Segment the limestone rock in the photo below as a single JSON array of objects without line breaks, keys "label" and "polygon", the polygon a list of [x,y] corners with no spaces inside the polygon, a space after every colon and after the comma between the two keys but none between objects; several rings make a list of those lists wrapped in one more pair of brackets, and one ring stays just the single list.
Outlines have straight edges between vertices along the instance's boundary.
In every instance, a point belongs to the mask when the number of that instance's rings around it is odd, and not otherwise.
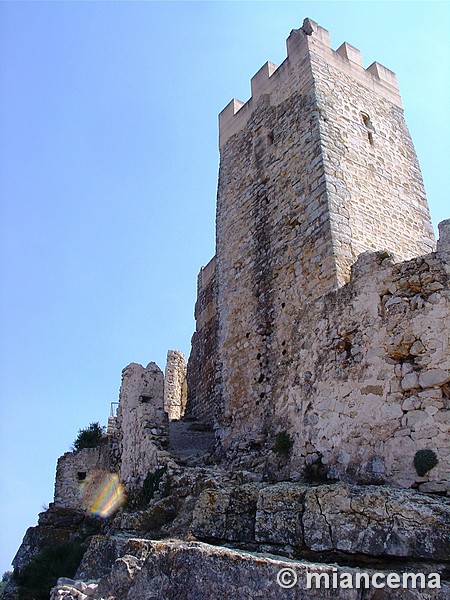
[{"label": "limestone rock", "polygon": [[[326,573],[331,577],[334,572],[339,578],[344,572],[354,577],[358,570],[353,568],[281,559],[272,555],[244,552],[198,542],[130,540],[130,546],[123,550],[127,553],[116,562],[110,575],[101,580],[97,590],[96,598],[107,598],[111,600],[136,600],[210,600],[214,598],[229,598],[233,600],[246,600],[254,597],[262,600],[299,599],[303,600],[317,600],[330,597],[345,600],[358,600],[363,597],[372,600],[396,597],[408,600],[423,598],[419,590],[401,589],[401,596],[386,595],[393,590],[368,589],[363,591],[355,589],[335,589],[331,590],[307,588],[307,574]],[[277,575],[281,569],[294,570],[298,582],[292,587],[284,589],[277,584]],[[441,589],[430,589],[426,591],[428,600],[444,600],[450,592],[450,586],[443,581]],[[374,570],[367,569],[370,576]]]},{"label": "limestone rock", "polygon": [[259,542],[278,544],[289,544],[299,547],[303,547],[303,525],[302,520],[305,497],[308,490],[307,486],[300,484],[280,483],[275,485],[268,486],[260,490],[257,507],[255,530],[255,537]]},{"label": "limestone rock", "polygon": [[115,561],[118,557],[118,549],[116,541],[112,538],[104,535],[96,535],[91,538],[88,548],[84,555],[75,575],[75,579],[86,580],[98,579],[107,573],[110,569]]},{"label": "limestone rock", "polygon": [[441,386],[447,383],[450,379],[450,372],[442,369],[429,369],[422,372],[419,377],[419,383],[422,388],[426,388],[436,386]]},{"label": "limestone rock", "polygon": [[374,556],[387,556],[425,558],[432,560],[445,560],[448,555],[448,537],[450,533],[450,503],[436,498],[419,498],[416,493],[377,486],[371,487],[365,486],[357,487],[338,484],[334,486],[321,486],[310,491],[307,497],[303,522],[305,534],[305,545],[317,551],[335,549],[352,553],[362,553]]},{"label": "limestone rock", "polygon": [[[204,490],[194,511],[192,532],[201,539],[215,539],[224,542],[258,543],[268,545],[289,545],[299,550],[307,550],[318,553],[328,551],[367,555],[371,557],[383,556],[446,561],[448,556],[448,540],[450,533],[450,501],[440,497],[428,497],[416,492],[379,486],[351,486],[343,483],[315,486],[297,483],[282,483],[273,485],[250,485],[224,490]],[[235,519],[238,510],[243,516],[241,522]]]},{"label": "limestone rock", "polygon": [[192,526],[192,530],[195,535],[202,538],[226,539],[232,541],[253,541],[255,536],[255,524],[258,495],[264,484],[253,483],[243,485],[238,487],[215,490],[207,490],[201,494],[196,507]]},{"label": "limestone rock", "polygon": [[15,572],[19,573],[43,550],[47,547],[54,547],[65,543],[72,539],[74,535],[78,535],[82,537],[86,537],[88,531],[97,531],[101,528],[102,524],[79,511],[66,508],[62,508],[52,505],[49,509],[39,515],[39,522],[37,526],[28,528],[21,545],[18,550],[12,562]]}]

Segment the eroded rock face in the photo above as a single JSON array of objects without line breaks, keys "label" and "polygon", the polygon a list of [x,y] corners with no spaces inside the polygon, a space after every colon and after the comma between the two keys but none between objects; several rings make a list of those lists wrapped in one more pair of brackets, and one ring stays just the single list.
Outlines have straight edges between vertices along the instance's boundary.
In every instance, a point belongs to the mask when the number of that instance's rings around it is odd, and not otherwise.
[{"label": "eroded rock face", "polygon": [[379,486],[348,486],[340,484],[332,486],[322,486],[309,490],[305,497],[303,524],[305,545],[315,551],[336,550],[352,553],[361,553],[373,556],[410,557],[433,560],[447,560],[450,529],[450,503],[444,499],[421,496],[413,492],[392,489]]},{"label": "eroded rock face", "polygon": [[[255,598],[277,600],[281,598],[309,600],[331,597],[349,600],[371,599],[376,600],[395,597],[408,599],[423,598],[418,590],[401,589],[398,596],[392,596],[392,590],[367,589],[323,589],[316,589],[313,574],[329,577],[331,588],[334,574],[338,582],[345,572],[354,579],[359,570],[351,568],[282,559],[275,556],[258,554],[217,547],[198,542],[183,542],[176,540],[158,542],[131,538],[123,549],[124,554],[115,563],[109,575],[101,580],[92,598],[114,600],[208,600],[225,597],[235,600]],[[293,587],[282,589],[277,582],[277,575],[282,568],[294,571],[298,581]],[[444,600],[450,592],[450,585],[441,582],[441,589],[426,589],[427,600]],[[372,576],[375,571],[368,569],[367,573]],[[58,599],[55,589],[53,599]],[[67,598],[78,598],[74,595]]]},{"label": "eroded rock face", "polygon": [[378,486],[352,486],[340,483],[331,485],[313,486],[291,483],[282,483],[274,485],[251,484],[232,489],[206,490],[201,494],[195,510],[192,529],[194,534],[201,539],[266,545],[291,547],[291,556],[303,551],[316,553],[329,552],[344,554],[362,554],[372,557],[384,556],[441,561],[448,560],[448,543],[450,532],[450,504],[448,500],[438,497],[431,497],[415,492]]},{"label": "eroded rock face", "polygon": [[79,534],[83,535],[82,532],[95,527],[100,528],[100,523],[88,517],[82,512],[67,508],[62,508],[51,506],[48,510],[40,514],[37,526],[28,528],[21,545],[18,550],[12,562],[16,574],[22,572],[25,567],[45,548],[50,546],[54,547],[65,543],[71,540],[75,534]]},{"label": "eroded rock face", "polygon": [[[171,474],[172,488],[168,494],[163,493],[165,481],[146,509],[129,513],[122,510],[107,527],[107,532],[93,536],[76,574],[78,581],[62,580],[52,592],[51,600],[123,600],[190,600],[218,598],[224,595],[233,600],[294,598],[327,598],[325,589],[306,589],[308,573],[335,575],[342,573],[409,571],[443,573],[448,562],[448,538],[450,531],[450,503],[446,498],[429,496],[416,492],[377,486],[353,486],[341,483],[320,485],[289,482],[274,484],[259,482],[238,483],[247,473],[230,474],[217,469],[196,468],[179,470]],[[390,598],[391,590],[342,588],[329,591],[330,597],[380,600]],[[426,597],[413,590],[398,590],[396,598],[444,599],[450,590],[447,583],[439,590],[426,590]],[[292,589],[282,590],[275,581],[278,570],[289,567],[295,569],[299,583]],[[241,550],[213,546],[202,542],[130,538],[133,529],[142,536],[199,538],[234,547]],[[70,515],[65,511],[55,516],[55,525],[71,525]],[[48,525],[49,515],[45,514],[42,521]],[[344,565],[367,565],[356,569]]]},{"label": "eroded rock face", "polygon": [[114,562],[119,556],[118,544],[116,540],[105,535],[96,535],[91,538],[88,548],[84,555],[75,575],[75,579],[84,580],[95,580],[107,574]]}]

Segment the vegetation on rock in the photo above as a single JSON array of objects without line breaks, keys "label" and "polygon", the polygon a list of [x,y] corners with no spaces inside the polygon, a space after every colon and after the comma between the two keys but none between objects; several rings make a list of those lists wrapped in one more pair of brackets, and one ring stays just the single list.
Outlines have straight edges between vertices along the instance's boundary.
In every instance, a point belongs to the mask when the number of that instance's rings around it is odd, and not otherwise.
[{"label": "vegetation on rock", "polygon": [[166,473],[167,467],[163,466],[152,472],[148,473],[144,481],[142,488],[133,493],[133,491],[127,495],[126,509],[131,511],[145,508],[153,498],[154,494],[159,488],[160,483],[163,476]]},{"label": "vegetation on rock", "polygon": [[419,476],[423,477],[426,473],[437,465],[439,461],[435,452],[429,449],[423,449],[417,451],[414,457],[414,466]]},{"label": "vegetation on rock", "polygon": [[12,576],[12,572],[10,571],[6,571],[8,572],[4,572],[0,583],[0,598],[4,597],[3,596],[4,590],[7,584],[11,578]]},{"label": "vegetation on rock", "polygon": [[291,451],[293,444],[292,440],[285,430],[277,434],[274,446],[272,448],[274,452],[280,456],[284,457],[288,457]]},{"label": "vegetation on rock", "polygon": [[92,422],[88,427],[79,430],[76,440],[74,442],[73,447],[75,451],[78,451],[85,448],[92,448],[97,446],[103,441],[104,433],[104,428],[97,422]]},{"label": "vegetation on rock", "polygon": [[84,554],[87,547],[78,541],[72,541],[56,546],[46,547],[18,574],[14,576],[20,586],[20,590],[18,600],[48,600],[51,588],[55,586],[58,578],[63,577],[73,578]]}]

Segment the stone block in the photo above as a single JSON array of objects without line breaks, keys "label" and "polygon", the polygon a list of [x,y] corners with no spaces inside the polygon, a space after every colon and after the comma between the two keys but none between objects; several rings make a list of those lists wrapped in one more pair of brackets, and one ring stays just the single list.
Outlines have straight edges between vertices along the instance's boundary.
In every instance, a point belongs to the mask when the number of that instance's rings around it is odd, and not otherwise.
[{"label": "stone block", "polygon": [[423,388],[433,387],[438,386],[442,386],[450,381],[450,373],[448,370],[438,369],[427,369],[421,371],[419,377],[419,385]]}]

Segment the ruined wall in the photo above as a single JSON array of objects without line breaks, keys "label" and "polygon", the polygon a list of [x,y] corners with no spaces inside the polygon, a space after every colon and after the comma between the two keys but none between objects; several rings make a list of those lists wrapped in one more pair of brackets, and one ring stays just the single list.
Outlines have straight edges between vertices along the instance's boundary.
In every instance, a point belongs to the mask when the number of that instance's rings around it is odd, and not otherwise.
[{"label": "ruined wall", "polygon": [[387,249],[403,260],[430,251],[433,243],[431,226],[418,164],[404,120],[395,75],[377,63],[364,70],[357,50],[345,43],[336,53],[331,48],[327,31],[306,19],[303,29],[293,31],[287,41],[288,57],[278,68],[269,62],[251,79],[252,97],[246,104],[233,100],[219,116],[220,138],[220,165],[217,208],[217,235],[216,270],[218,333],[218,363],[220,370],[224,428],[244,430],[257,442],[270,431],[279,387],[287,377],[280,367],[292,337],[292,325],[301,307],[349,281],[351,265],[363,250]]},{"label": "ruined wall", "polygon": [[186,371],[187,369],[185,356],[182,352],[174,350],[168,350],[167,357],[164,381],[164,409],[168,416],[169,420],[179,420],[185,413],[187,398],[187,392]]},{"label": "ruined wall", "polygon": [[[331,476],[360,482],[386,481],[407,487],[422,485],[424,490],[444,491],[450,488],[450,450],[448,433],[450,422],[450,293],[449,286],[450,264],[450,220],[440,225],[441,237],[437,252],[396,264],[387,252],[363,253],[354,265],[349,284],[314,301],[298,311],[283,353],[276,367],[283,375],[273,392],[276,400],[272,416],[273,428],[272,440],[265,446],[266,453],[274,444],[276,433],[286,432],[294,444],[286,472],[302,473],[305,467],[321,458]],[[223,432],[228,448],[241,448],[258,434],[258,425],[249,417],[242,426],[224,428]],[[418,476],[413,465],[415,452],[426,448],[435,451],[440,462],[424,477]],[[282,473],[282,461],[272,452],[272,468]]]},{"label": "ruined wall", "polygon": [[120,478],[128,488],[140,486],[149,471],[153,471],[159,466],[164,463],[165,457],[164,447],[167,443],[168,427],[167,415],[164,411],[164,380],[163,373],[155,363],[151,362],[145,367],[135,363],[128,365],[122,372],[122,381],[119,398],[119,405],[117,417],[120,433],[119,441],[121,457]]},{"label": "ruined wall", "polygon": [[57,466],[55,484],[54,505],[58,507],[71,508],[79,510],[83,510],[87,508],[84,490],[99,474],[117,472],[118,468],[114,445],[110,440],[105,440],[105,442],[98,446],[93,448],[86,448],[76,452],[67,452],[58,459]]},{"label": "ruined wall", "polygon": [[206,266],[202,268],[198,276],[197,291],[197,299],[195,307],[196,330],[191,341],[192,346],[187,369],[187,378],[188,398],[186,410],[186,415],[197,419],[206,423],[213,424],[220,418],[221,412],[219,389],[219,377],[220,373],[217,358],[217,332],[216,287],[216,261],[215,256]]}]

